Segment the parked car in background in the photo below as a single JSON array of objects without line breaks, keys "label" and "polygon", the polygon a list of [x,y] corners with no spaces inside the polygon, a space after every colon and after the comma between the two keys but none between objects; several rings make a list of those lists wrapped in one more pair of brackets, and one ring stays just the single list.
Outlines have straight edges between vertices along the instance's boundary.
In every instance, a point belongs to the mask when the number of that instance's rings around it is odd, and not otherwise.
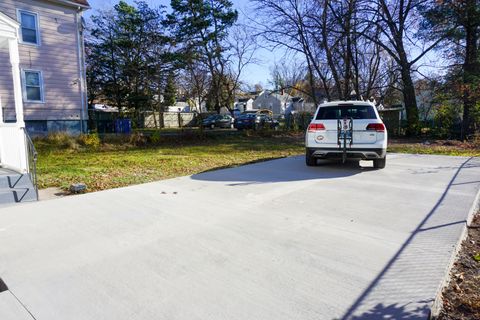
[{"label": "parked car in background", "polygon": [[243,113],[237,108],[236,107],[233,111],[233,114],[234,118],[235,118],[241,115]]},{"label": "parked car in background", "polygon": [[234,128],[239,129],[237,130],[250,129],[256,130],[263,129],[267,129],[277,130],[279,126],[279,122],[275,120],[270,116],[266,114],[252,113],[246,113],[236,118],[234,122]]},{"label": "parked car in background", "polygon": [[229,115],[222,115],[216,114],[218,115],[212,115],[208,117],[202,121],[202,127],[207,128],[213,129],[216,128],[233,128],[234,118]]},{"label": "parked car in background", "polygon": [[267,109],[251,109],[253,110],[248,110],[242,113],[245,114],[263,114],[267,115],[271,117],[273,117],[273,112],[271,110]]}]

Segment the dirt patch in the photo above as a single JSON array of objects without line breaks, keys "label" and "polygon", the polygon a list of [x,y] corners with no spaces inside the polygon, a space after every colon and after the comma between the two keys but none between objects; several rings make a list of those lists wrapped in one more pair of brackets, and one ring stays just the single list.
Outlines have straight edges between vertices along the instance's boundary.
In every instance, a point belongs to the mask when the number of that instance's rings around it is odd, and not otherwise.
[{"label": "dirt patch", "polygon": [[49,187],[51,188],[40,189],[39,192],[39,200],[47,200],[54,199],[70,195],[70,193],[60,188],[54,187]]},{"label": "dirt patch", "polygon": [[480,319],[480,211],[474,219],[468,231],[468,237],[463,243],[456,262],[455,262],[451,272],[451,280],[447,288],[444,289],[443,296],[443,309],[437,320],[451,320],[455,319],[476,320]]}]

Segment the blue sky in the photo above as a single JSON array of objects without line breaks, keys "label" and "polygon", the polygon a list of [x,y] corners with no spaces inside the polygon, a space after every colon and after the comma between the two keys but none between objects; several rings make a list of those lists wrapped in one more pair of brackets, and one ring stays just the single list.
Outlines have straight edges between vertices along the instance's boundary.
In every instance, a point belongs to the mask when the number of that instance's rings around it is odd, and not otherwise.
[{"label": "blue sky", "polygon": [[[248,66],[244,71],[241,78],[246,83],[252,85],[259,83],[265,88],[270,88],[269,82],[271,69],[275,61],[279,61],[286,54],[280,48],[273,51],[265,49],[260,49],[257,53],[256,58],[258,62],[257,64]],[[440,68],[447,63],[438,57],[438,52],[432,51],[423,58],[418,64],[421,65],[420,69],[423,73],[428,74],[434,72],[444,72],[445,70]],[[245,21],[247,15],[254,15],[255,11],[251,7],[248,0],[232,0],[236,9],[240,12],[239,22]],[[87,11],[86,16],[87,18],[98,10],[107,9],[112,7],[120,0],[89,0],[92,9]],[[168,8],[171,0],[144,0],[152,7],[163,5]],[[125,0],[129,3],[133,4],[134,0]],[[289,59],[296,59],[290,56]]]},{"label": "blue sky", "polygon": [[[270,70],[276,58],[275,53],[261,48],[257,53],[257,57],[258,63],[254,65],[250,65],[243,71],[242,80],[247,83],[253,85],[260,82],[264,87],[268,87],[268,81],[270,77]],[[101,10],[110,8],[118,2],[118,0],[88,0],[92,9],[88,10],[85,15],[87,18],[91,15],[95,13],[96,10]],[[244,0],[233,0],[234,5],[240,14],[239,20],[242,21],[246,12],[250,11],[248,7],[248,1]],[[161,5],[169,6],[171,0],[146,0],[144,1],[153,7]],[[133,3],[133,0],[125,0],[129,3]],[[282,57],[280,54],[278,58]]]}]

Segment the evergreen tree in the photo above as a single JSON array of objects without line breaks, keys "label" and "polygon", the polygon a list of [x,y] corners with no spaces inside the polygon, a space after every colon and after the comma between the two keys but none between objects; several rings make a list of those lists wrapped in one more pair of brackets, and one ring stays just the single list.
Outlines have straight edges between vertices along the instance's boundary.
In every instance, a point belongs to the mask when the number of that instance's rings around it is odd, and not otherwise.
[{"label": "evergreen tree", "polygon": [[226,106],[227,101],[222,101],[222,94],[224,84],[223,80],[227,71],[225,53],[228,50],[226,41],[229,29],[237,21],[238,13],[235,9],[234,11],[232,2],[228,0],[171,0],[172,13],[168,15],[166,24],[170,27],[186,63],[200,62],[206,66],[209,71],[211,79],[210,88],[208,98],[209,104],[219,111],[222,106]]},{"label": "evergreen tree", "polygon": [[430,5],[425,5],[423,8],[426,19],[424,24],[424,28],[427,37],[442,39],[446,45],[442,47],[448,59],[461,65],[461,69],[459,73],[454,66],[451,71],[458,74],[460,79],[460,83],[458,92],[460,97],[463,101],[463,113],[462,132],[463,137],[467,137],[479,129],[480,125],[480,42],[480,0],[446,0],[442,1],[436,1]]},{"label": "evergreen tree", "polygon": [[171,59],[168,55],[168,46],[170,39],[166,36],[162,22],[163,7],[157,8],[151,8],[143,1],[136,2],[134,6],[128,4],[124,1],[120,1],[112,10],[99,12],[99,14],[92,17],[93,26],[91,27],[87,51],[87,73],[89,83],[101,83],[100,90],[94,93],[103,98],[108,103],[115,105],[122,111],[127,110],[136,111],[150,109],[157,103],[155,97],[160,94],[171,66]]},{"label": "evergreen tree", "polygon": [[177,89],[175,83],[175,76],[173,72],[170,72],[167,78],[167,80],[164,92],[164,102],[163,102],[165,106],[171,106],[175,105],[176,101],[176,97]]}]

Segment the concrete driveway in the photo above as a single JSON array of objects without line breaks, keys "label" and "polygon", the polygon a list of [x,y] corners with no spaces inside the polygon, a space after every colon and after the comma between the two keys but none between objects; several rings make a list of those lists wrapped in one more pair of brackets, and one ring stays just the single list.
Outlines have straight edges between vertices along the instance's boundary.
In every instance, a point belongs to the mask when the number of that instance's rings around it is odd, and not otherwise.
[{"label": "concrete driveway", "polygon": [[425,319],[445,276],[456,246],[464,231],[465,222],[471,214],[480,186],[480,159],[474,158],[389,154],[386,170],[378,170],[350,165],[305,166],[303,157],[294,157],[142,185],[0,209],[0,279],[0,319],[70,320],[75,319],[167,319],[289,320],[296,319]]}]

